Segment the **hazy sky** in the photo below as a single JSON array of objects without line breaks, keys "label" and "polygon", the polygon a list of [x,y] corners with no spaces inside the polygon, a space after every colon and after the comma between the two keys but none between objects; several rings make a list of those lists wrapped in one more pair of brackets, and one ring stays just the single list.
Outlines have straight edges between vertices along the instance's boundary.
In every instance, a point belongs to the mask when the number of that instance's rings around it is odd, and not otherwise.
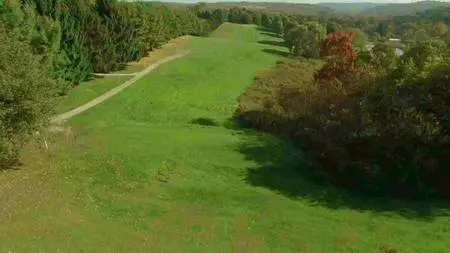
[{"label": "hazy sky", "polygon": [[[244,0],[246,2],[280,2],[301,3],[309,3],[330,2],[363,2],[384,3],[409,3],[413,1],[409,0],[357,0],[288,0],[290,1],[282,0]],[[160,0],[158,1],[169,2],[180,2],[193,3],[198,2],[200,1],[194,0]],[[243,0],[203,0],[200,2],[242,2]],[[442,0],[439,2],[450,2],[450,0]]]}]

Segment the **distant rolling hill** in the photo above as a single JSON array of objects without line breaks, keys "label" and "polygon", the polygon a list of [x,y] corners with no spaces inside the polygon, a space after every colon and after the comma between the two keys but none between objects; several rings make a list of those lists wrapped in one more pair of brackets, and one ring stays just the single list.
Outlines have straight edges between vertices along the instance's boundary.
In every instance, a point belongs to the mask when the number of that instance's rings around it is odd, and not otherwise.
[{"label": "distant rolling hill", "polygon": [[417,13],[415,12],[420,12],[425,11],[430,9],[434,9],[446,7],[450,7],[450,2],[426,1],[413,3],[403,4],[389,4],[376,6],[372,8],[364,10],[361,14],[372,15],[394,16],[411,15]]},{"label": "distant rolling hill", "polygon": [[300,14],[313,15],[332,13],[334,10],[328,7],[315,4],[308,4],[288,3],[266,2],[218,2],[214,3],[210,2],[207,2],[207,6],[214,8],[219,8],[240,7],[249,9],[253,9],[270,12],[286,13],[287,14],[296,13]]},{"label": "distant rolling hill", "polygon": [[[238,7],[245,8],[253,10],[258,10],[268,12],[272,12],[288,14],[320,15],[326,14],[334,12],[334,10],[325,6],[314,4],[287,3],[285,2],[281,3],[273,2],[212,2],[208,1],[206,2],[202,2],[206,4],[206,8],[214,9],[219,8],[227,8]],[[142,0],[145,2],[157,3],[159,4],[163,3],[167,5],[175,7],[178,6],[191,6],[199,3],[189,3],[182,0],[173,0],[151,1]],[[132,0],[126,0],[131,2]]]},{"label": "distant rolling hill", "polygon": [[352,14],[356,14],[379,6],[384,4],[380,4],[368,2],[356,2],[352,3],[348,2],[341,3],[333,2],[321,2],[323,3],[318,3],[317,5],[335,10],[335,11],[340,12]]},{"label": "distant rolling hill", "polygon": [[[411,3],[394,3],[386,4],[367,2],[324,2],[316,4],[306,4],[282,2],[213,2],[207,1],[206,4],[207,8],[225,8],[238,7],[269,12],[273,12],[289,14],[318,15],[324,15],[340,13],[385,16],[396,16],[411,15],[417,12],[422,12],[431,9],[446,7],[450,7],[450,2],[426,1]],[[182,0],[165,0],[161,1],[147,1],[145,2],[164,3],[173,6],[187,6],[196,4],[198,3],[189,3]]]}]

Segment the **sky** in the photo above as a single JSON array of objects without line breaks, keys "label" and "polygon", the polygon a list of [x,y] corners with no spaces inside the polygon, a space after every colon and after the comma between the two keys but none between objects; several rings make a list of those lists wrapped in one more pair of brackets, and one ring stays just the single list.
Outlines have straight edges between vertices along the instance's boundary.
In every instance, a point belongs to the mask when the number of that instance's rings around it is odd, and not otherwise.
[{"label": "sky", "polygon": [[[362,2],[383,3],[410,3],[413,1],[411,0],[203,0],[199,2],[255,2],[279,2],[300,3],[309,3],[330,2],[343,2],[347,3],[354,2]],[[194,0],[160,0],[158,1],[169,2],[174,2],[195,3],[200,1]],[[439,2],[450,2],[450,0],[442,0]]]}]

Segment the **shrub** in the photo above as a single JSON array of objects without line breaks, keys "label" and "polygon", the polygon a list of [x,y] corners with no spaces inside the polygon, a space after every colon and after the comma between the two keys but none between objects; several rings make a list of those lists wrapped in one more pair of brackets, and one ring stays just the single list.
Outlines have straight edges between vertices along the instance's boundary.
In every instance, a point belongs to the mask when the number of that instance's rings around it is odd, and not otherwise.
[{"label": "shrub", "polygon": [[43,64],[41,56],[33,55],[32,48],[26,43],[21,41],[10,33],[6,28],[0,25],[0,57],[3,61],[0,61],[0,169],[10,166],[17,160],[18,151],[27,136],[34,131],[38,130],[41,125],[45,123],[53,105],[53,100],[55,88],[55,84],[48,75],[48,64]]},{"label": "shrub", "polygon": [[[304,105],[310,101],[310,91],[314,91],[313,82],[313,74],[323,63],[317,60],[298,60],[291,59],[278,62],[276,68],[266,72],[257,77],[254,82],[238,99],[239,104],[236,112],[236,116],[250,125],[250,126],[274,133],[278,133],[289,137],[295,129],[294,121],[289,122],[290,119],[296,119],[298,115],[303,113]],[[302,95],[301,99],[298,98]]]}]

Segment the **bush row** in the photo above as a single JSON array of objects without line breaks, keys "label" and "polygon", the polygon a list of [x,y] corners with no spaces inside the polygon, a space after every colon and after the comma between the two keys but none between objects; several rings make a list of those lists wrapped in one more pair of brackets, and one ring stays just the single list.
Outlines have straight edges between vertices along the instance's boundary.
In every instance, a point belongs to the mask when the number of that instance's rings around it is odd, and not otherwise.
[{"label": "bush row", "polygon": [[392,48],[386,45],[377,45],[373,52],[357,55],[352,48],[351,40],[354,36],[347,34],[330,35],[322,48],[325,62],[306,60],[289,60],[279,63],[276,68],[258,77],[253,84],[239,99],[239,105],[236,116],[251,126],[292,139],[311,157],[315,169],[324,172],[327,178],[332,182],[350,189],[378,195],[413,196],[439,195],[450,198],[450,134],[450,103],[450,67],[448,63],[449,56],[447,46],[439,40],[423,41],[412,47],[402,57],[396,57]]}]

